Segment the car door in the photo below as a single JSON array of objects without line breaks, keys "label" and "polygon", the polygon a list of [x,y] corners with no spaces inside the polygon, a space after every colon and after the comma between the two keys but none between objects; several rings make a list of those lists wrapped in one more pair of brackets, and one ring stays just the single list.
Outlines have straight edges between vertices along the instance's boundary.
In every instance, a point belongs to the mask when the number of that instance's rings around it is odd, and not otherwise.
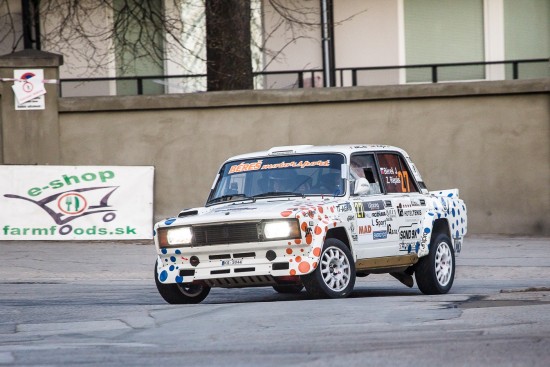
[{"label": "car door", "polygon": [[356,153],[351,156],[350,163],[350,173],[354,179],[365,178],[369,181],[370,188],[369,192],[361,195],[355,195],[350,198],[353,207],[354,215],[349,217],[352,236],[354,243],[354,248],[358,259],[390,256],[394,249],[388,237],[386,220],[387,216],[385,195],[383,194],[382,187],[375,161],[375,155],[372,153]]},{"label": "car door", "polygon": [[385,198],[387,234],[391,249],[389,256],[394,256],[405,255],[417,252],[420,245],[421,237],[421,228],[422,220],[426,211],[426,202],[417,185],[406,162],[400,154],[396,152],[378,152],[376,157],[383,189],[386,193]]}]

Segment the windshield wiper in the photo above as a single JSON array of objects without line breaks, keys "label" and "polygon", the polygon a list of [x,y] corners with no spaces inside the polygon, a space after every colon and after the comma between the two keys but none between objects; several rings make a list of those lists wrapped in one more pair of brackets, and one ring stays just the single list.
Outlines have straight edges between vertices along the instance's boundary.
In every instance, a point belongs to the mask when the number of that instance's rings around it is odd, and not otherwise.
[{"label": "windshield wiper", "polygon": [[[209,203],[213,203],[221,201],[227,201],[246,200],[254,200],[253,198],[249,197],[244,194],[227,194],[229,195],[225,195],[218,197],[217,197],[209,201]],[[234,198],[237,200],[230,200]]]},{"label": "windshield wiper", "polygon": [[273,192],[269,192],[258,194],[253,196],[253,198],[265,197],[278,196],[290,196],[305,197],[305,195],[300,193],[290,192],[277,192],[271,191]]}]

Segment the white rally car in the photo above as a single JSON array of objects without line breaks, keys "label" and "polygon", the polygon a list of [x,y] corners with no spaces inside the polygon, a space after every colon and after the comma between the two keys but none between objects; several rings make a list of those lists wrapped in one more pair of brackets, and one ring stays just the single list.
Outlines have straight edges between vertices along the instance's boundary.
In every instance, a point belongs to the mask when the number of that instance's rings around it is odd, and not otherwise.
[{"label": "white rally car", "polygon": [[270,286],[280,293],[299,293],[304,287],[311,297],[339,298],[348,296],[352,291],[357,277],[375,273],[388,273],[409,287],[414,286],[413,273],[420,291],[426,294],[442,294],[449,291],[453,283],[455,271],[455,253],[459,253],[467,228],[467,210],[456,189],[429,192],[418,171],[406,152],[396,147],[376,145],[343,145],[339,146],[288,146],[232,157],[224,163],[215,179],[206,206],[184,210],[176,217],[163,220],[154,226],[154,239],[158,255],[155,267],[155,280],[160,295],[169,303],[198,303],[205,299],[212,286],[224,288]]}]

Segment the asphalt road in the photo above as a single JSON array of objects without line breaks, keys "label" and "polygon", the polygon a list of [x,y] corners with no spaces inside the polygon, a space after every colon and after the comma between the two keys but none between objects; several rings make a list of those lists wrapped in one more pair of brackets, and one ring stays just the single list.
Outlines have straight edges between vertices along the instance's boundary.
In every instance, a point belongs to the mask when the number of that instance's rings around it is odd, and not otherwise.
[{"label": "asphalt road", "polygon": [[455,366],[550,366],[550,238],[467,237],[462,253],[457,259],[457,274],[450,294],[439,296],[423,296],[416,287],[409,289],[386,274],[359,278],[351,298],[340,300],[309,300],[304,292],[298,295],[279,295],[269,288],[227,290],[215,288],[201,305],[167,305],[157,293],[153,278],[154,250],[152,245],[129,243],[0,242],[0,365],[35,366],[175,366],[371,366],[391,365],[408,366],[436,365]]}]

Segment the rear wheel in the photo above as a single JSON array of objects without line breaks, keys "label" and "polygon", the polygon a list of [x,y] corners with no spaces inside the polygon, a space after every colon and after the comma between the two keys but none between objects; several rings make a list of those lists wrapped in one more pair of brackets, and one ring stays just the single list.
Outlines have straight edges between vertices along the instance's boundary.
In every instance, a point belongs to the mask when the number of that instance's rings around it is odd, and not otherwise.
[{"label": "rear wheel", "polygon": [[319,265],[312,273],[302,276],[302,281],[309,295],[315,298],[343,298],[349,296],[353,289],[356,277],[355,270],[355,264],[351,253],[347,246],[339,240],[331,238],[326,240],[320,258]]},{"label": "rear wheel", "polygon": [[158,278],[157,267],[155,264],[155,281],[157,289],[159,293],[165,301],[171,304],[197,304],[204,300],[208,295],[211,288],[205,285],[190,283],[186,283],[166,284],[160,282]]},{"label": "rear wheel", "polygon": [[428,255],[420,258],[416,266],[415,272],[415,276],[418,287],[423,294],[446,294],[451,288],[454,280],[455,268],[455,259],[451,239],[445,234],[441,233],[433,237],[430,246],[430,250]]}]

